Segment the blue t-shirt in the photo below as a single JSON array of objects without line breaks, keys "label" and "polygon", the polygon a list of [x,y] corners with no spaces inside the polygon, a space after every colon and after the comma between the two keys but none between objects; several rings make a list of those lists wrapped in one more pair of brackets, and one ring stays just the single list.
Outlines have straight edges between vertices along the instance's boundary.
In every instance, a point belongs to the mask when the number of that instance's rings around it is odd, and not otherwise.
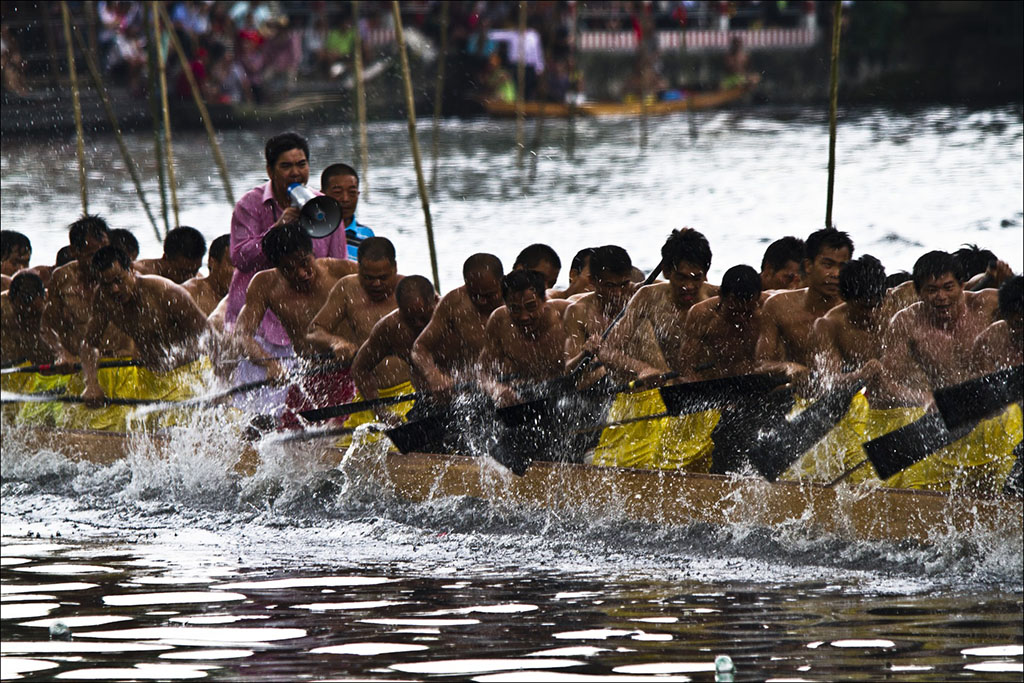
[{"label": "blue t-shirt", "polygon": [[354,218],[352,223],[346,229],[346,235],[348,258],[353,261],[357,261],[358,248],[359,244],[365,239],[375,235],[374,231],[369,227],[359,224],[358,219]]}]

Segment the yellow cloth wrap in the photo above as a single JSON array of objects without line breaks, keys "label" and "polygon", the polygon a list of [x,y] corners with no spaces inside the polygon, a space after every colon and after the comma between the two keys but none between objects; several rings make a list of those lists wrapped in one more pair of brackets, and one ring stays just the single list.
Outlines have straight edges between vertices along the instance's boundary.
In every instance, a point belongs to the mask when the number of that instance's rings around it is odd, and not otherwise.
[{"label": "yellow cloth wrap", "polygon": [[[694,471],[707,472],[710,466],[710,456],[713,449],[711,434],[720,417],[719,411],[707,411],[674,418],[666,417],[606,428],[602,433],[592,459],[594,465],[644,468],[683,469]],[[621,393],[616,396],[608,415],[608,421],[618,421],[665,412],[666,408],[658,389],[634,393]]]},{"label": "yellow cloth wrap", "polygon": [[[862,444],[910,423],[925,413],[921,408],[872,409],[864,393],[856,393],[852,399],[847,413],[822,440],[808,451],[780,478],[784,480],[806,480],[824,482],[832,481],[867,458]],[[871,464],[867,464],[849,475],[846,481],[856,483],[878,479]],[[797,399],[797,406],[802,409],[811,403],[805,399]],[[893,479],[895,485],[899,475],[895,475]]]},{"label": "yellow cloth wrap", "polygon": [[[379,422],[374,410],[365,410],[351,414],[344,423],[344,427],[353,429],[361,425]],[[388,398],[401,395],[414,393],[415,389],[410,381],[406,381],[397,385],[379,390],[378,398]],[[406,414],[410,411],[414,404],[414,398],[410,400],[382,408],[401,418],[404,423]],[[339,448],[348,448],[352,441],[351,434],[345,434],[334,444]],[[369,443],[375,443],[386,436],[381,433],[372,433],[366,436]],[[357,391],[354,401],[363,401],[361,393]]]},{"label": "yellow cloth wrap", "polygon": [[[33,375],[29,373],[13,373],[0,376],[0,389],[6,392],[25,394],[30,393],[30,389]],[[11,403],[7,403],[2,405],[2,415],[4,419],[12,422],[16,420],[20,409],[27,404]],[[25,362],[16,367],[26,367],[32,364]]]},{"label": "yellow cloth wrap", "polygon": [[[107,397],[174,401],[192,398],[204,384],[212,365],[207,358],[202,358],[166,372],[155,372],[143,367],[101,368],[98,372],[99,382]],[[67,406],[63,427],[105,431],[127,431],[137,423],[132,420],[133,406],[106,406],[95,410],[82,405]],[[182,417],[175,411],[162,411],[147,415],[143,424],[150,428],[168,426],[178,423]],[[80,395],[85,388],[80,375],[75,375],[69,385],[69,395]]]},{"label": "yellow cloth wrap", "polygon": [[901,487],[948,492],[953,489],[988,494],[999,493],[1014,462],[1012,451],[1024,435],[1022,428],[1022,413],[1019,404],[1014,404],[995,417],[982,421],[966,436],[904,470],[901,474]]},{"label": "yellow cloth wrap", "polygon": [[[56,395],[66,393],[70,376],[57,374],[21,373],[13,373],[0,378],[0,386],[5,391],[26,394],[52,393]],[[5,419],[21,424],[54,426],[60,419],[65,404],[53,402],[26,402],[3,405],[3,415]],[[30,363],[24,363],[18,367],[28,367]]]}]

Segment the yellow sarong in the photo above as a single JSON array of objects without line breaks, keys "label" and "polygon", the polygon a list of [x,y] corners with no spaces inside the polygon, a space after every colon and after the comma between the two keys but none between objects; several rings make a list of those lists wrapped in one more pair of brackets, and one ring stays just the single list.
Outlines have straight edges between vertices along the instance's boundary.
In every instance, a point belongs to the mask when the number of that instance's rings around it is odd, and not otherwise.
[{"label": "yellow sarong", "polygon": [[[0,378],[0,386],[5,391],[24,394],[32,394],[51,393],[55,395],[66,394],[70,376],[57,374],[21,373],[13,373]],[[3,408],[4,419],[20,424],[52,426],[58,423],[64,404],[46,401],[5,404]],[[28,367],[29,362],[18,367]]]},{"label": "yellow sarong", "polygon": [[[371,409],[357,412],[350,415],[344,423],[344,427],[353,429],[361,425],[379,422],[375,412]],[[397,385],[379,390],[378,398],[387,398],[414,393],[415,389],[410,381],[406,381]],[[414,405],[414,398],[394,405],[384,407],[384,409],[405,420],[406,415]],[[348,448],[352,441],[351,434],[346,434],[335,443],[338,448]],[[380,432],[367,435],[367,440],[372,443],[384,437]],[[364,400],[361,393],[356,391],[355,402]]]},{"label": "yellow sarong", "polygon": [[[154,372],[146,368],[133,366],[100,369],[98,373],[99,382],[107,397],[173,401],[184,400],[194,397],[204,385],[213,365],[205,357],[166,372]],[[128,431],[133,426],[144,426],[148,428],[164,427],[179,423],[184,418],[175,411],[158,412],[146,416],[141,425],[132,418],[134,406],[107,406],[97,409],[90,409],[83,405],[71,405],[64,412],[62,427],[105,431]],[[80,374],[70,380],[68,391],[69,395],[80,395],[85,388]]]},{"label": "yellow sarong", "polygon": [[[690,471],[707,472],[710,467],[710,458],[713,447],[711,434],[721,415],[716,409],[679,417],[665,417],[605,428],[591,460],[594,465],[644,468],[649,469],[685,469]],[[621,393],[616,396],[608,415],[608,421],[618,421],[665,412],[666,408],[658,389],[634,393]]]},{"label": "yellow sarong", "polygon": [[1014,463],[1013,449],[1024,437],[1021,406],[1015,403],[995,417],[982,421],[968,434],[959,440],[906,469],[900,475],[900,487],[941,491],[959,490],[984,494],[992,494],[1000,491]]}]

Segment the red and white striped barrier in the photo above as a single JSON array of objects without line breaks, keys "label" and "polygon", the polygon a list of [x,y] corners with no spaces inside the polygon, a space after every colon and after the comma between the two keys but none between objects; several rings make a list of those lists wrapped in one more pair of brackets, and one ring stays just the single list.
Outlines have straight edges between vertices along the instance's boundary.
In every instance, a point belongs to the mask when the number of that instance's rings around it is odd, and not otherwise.
[{"label": "red and white striped barrier", "polygon": [[[811,29],[777,28],[768,28],[756,30],[691,30],[685,31],[685,46],[688,51],[726,51],[733,38],[739,37],[747,51],[808,48],[816,44],[817,32]],[[631,52],[637,49],[636,34],[631,31],[612,32],[608,31],[581,32],[579,49],[584,52]],[[657,38],[660,51],[678,51],[683,47],[684,31],[658,31]],[[395,42],[394,30],[389,28],[371,29],[366,39],[369,47],[378,48]]]}]

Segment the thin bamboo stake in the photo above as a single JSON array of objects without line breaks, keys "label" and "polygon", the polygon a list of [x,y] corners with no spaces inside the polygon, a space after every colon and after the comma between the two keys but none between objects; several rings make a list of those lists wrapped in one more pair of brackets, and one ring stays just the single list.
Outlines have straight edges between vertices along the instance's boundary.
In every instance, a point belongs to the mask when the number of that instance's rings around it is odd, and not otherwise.
[{"label": "thin bamboo stake", "polygon": [[152,131],[160,197],[161,215],[164,226],[164,235],[172,228],[169,223],[166,172],[162,141],[163,135],[160,101],[160,92],[157,62],[157,43],[159,38],[153,18],[153,10],[151,2],[144,5],[144,17],[146,29],[149,33],[146,43],[148,88],[150,111],[152,119]]},{"label": "thin bamboo stake", "polygon": [[436,251],[431,217],[429,207],[429,200],[423,175],[420,153],[416,130],[416,123],[413,94],[409,64],[407,56],[399,4],[398,0],[392,0],[392,7],[396,37],[402,69],[404,89],[407,109],[410,139],[418,187],[425,220],[432,270],[434,286],[437,291],[441,291],[440,287]]},{"label": "thin bamboo stake", "polygon": [[525,0],[519,0],[518,48],[517,81],[516,110],[516,141],[517,153],[516,160],[517,166],[521,166],[525,144],[524,135],[525,101],[525,39],[527,12]]},{"label": "thin bamboo stake", "polygon": [[366,101],[361,36],[359,28],[359,0],[353,0],[352,4],[353,14],[353,23],[355,27],[354,56],[357,116],[358,122],[359,150],[361,169],[360,188],[364,201],[369,201],[368,160],[368,145]]},{"label": "thin bamboo stake", "polygon": [[431,182],[431,189],[435,190],[436,186],[439,157],[439,130],[442,111],[442,105],[446,59],[447,59],[449,11],[449,3],[445,2],[441,4],[441,43],[435,91],[432,139],[432,150],[433,156]]},{"label": "thin bamboo stake", "polygon": [[[171,29],[168,34],[190,86],[193,97],[202,118],[207,134],[229,203],[234,207],[235,201],[228,174],[226,164],[210,120],[210,116],[180,41],[175,31]],[[164,4],[157,4],[165,24],[169,27],[173,26]]]},{"label": "thin bamboo stake", "polygon": [[73,42],[71,35],[70,15],[66,0],[60,0],[63,26],[72,96],[73,110],[76,128],[76,150],[78,165],[81,201],[83,214],[88,213],[88,198],[84,148],[84,134],[79,93],[79,88],[75,63]]},{"label": "thin bamboo stake", "polygon": [[160,232],[143,190],[141,179],[136,165],[125,142],[115,113],[103,83],[101,75],[92,54],[87,50],[85,42],[80,34],[76,29],[75,34],[79,48],[85,56],[86,63],[95,88],[101,99],[116,139],[121,154],[135,187],[138,197],[155,232],[158,241],[162,240]]},{"label": "thin bamboo stake", "polygon": [[842,4],[841,0],[835,0],[833,4],[833,30],[831,52],[831,73],[830,96],[829,129],[829,150],[827,200],[825,223],[826,227],[832,227],[832,216],[834,185],[837,102],[838,88],[838,59],[841,30],[841,22]]},{"label": "thin bamboo stake", "polygon": [[[166,78],[166,56],[164,52],[160,35],[160,17],[158,0],[152,0],[151,5],[155,46],[157,55],[157,69],[160,81],[161,101],[166,157],[166,166],[175,226],[179,225],[179,211],[176,188],[176,179],[174,167],[174,160]],[[169,27],[174,26],[168,22]]]}]

